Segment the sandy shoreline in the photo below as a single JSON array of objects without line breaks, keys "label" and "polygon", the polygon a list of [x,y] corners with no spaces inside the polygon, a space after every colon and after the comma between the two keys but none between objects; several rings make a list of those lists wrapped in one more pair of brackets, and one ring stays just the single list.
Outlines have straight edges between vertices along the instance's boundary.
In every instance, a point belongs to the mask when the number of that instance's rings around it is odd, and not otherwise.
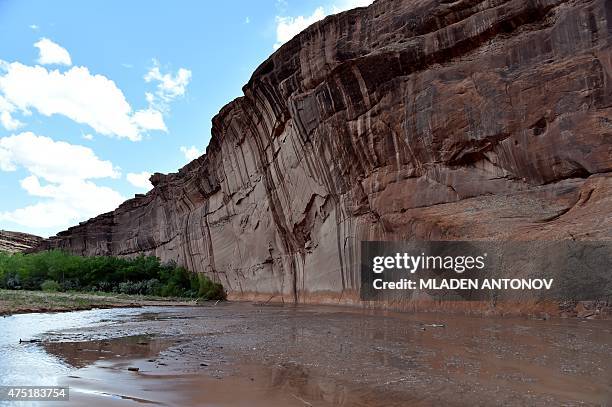
[{"label": "sandy shoreline", "polygon": [[15,290],[0,290],[0,316],[7,316],[15,314],[54,312],[65,312],[95,309],[124,308],[130,308],[148,306],[196,306],[195,300],[178,299],[170,298],[112,294],[74,293]]},{"label": "sandy shoreline", "polygon": [[[367,309],[371,311],[407,313],[438,313],[447,315],[491,317],[526,317],[536,319],[557,319],[561,318],[598,319],[612,320],[612,307],[607,303],[591,301],[582,301],[572,305],[564,311],[560,311],[559,304],[548,303],[536,305],[526,302],[519,303],[499,304],[495,310],[490,310],[490,304],[483,305],[475,300],[464,303],[454,302],[444,303],[440,302],[432,303],[414,304],[414,309],[408,310],[388,304],[354,303],[311,303],[301,304],[297,306],[326,306],[351,309],[358,312]],[[64,312],[95,309],[128,308],[151,306],[187,307],[207,304],[190,299],[103,293],[59,292],[50,292],[0,289],[0,316],[29,313]],[[270,297],[265,301],[260,301],[236,298],[231,303],[242,303],[260,306],[294,306],[275,301]],[[218,301],[207,303],[215,305]]]}]

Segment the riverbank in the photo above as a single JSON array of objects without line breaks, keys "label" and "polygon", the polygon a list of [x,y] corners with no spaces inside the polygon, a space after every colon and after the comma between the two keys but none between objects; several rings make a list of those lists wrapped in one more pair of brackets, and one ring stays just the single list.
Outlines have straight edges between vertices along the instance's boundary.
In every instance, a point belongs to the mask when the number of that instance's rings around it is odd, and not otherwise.
[{"label": "riverbank", "polygon": [[195,300],[183,298],[164,297],[101,293],[57,292],[51,292],[20,290],[0,290],[0,316],[37,312],[62,312],[93,309],[94,308],[117,308],[151,306],[195,306]]}]

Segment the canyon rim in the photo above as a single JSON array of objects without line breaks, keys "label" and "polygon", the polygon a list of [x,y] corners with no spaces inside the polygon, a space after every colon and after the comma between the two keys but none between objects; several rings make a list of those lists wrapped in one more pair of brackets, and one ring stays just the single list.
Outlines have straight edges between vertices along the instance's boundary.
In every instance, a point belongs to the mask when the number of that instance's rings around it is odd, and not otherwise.
[{"label": "canyon rim", "polygon": [[505,1],[376,0],[371,6],[336,14],[314,24],[280,48],[254,72],[241,97],[227,104],[213,120],[212,137],[205,154],[174,173],[152,175],[153,190],[123,203],[119,208],[73,227],[41,243],[36,250],[60,248],[79,255],[153,255],[205,274],[224,285],[231,299],[310,303],[359,303],[359,245],[362,240],[612,240],[612,51],[612,4],[606,0],[574,1],[547,0]]},{"label": "canyon rim", "polygon": [[4,251],[9,253],[22,252],[33,249],[43,241],[41,237],[24,233],[6,231],[4,230],[0,230],[0,252]]}]

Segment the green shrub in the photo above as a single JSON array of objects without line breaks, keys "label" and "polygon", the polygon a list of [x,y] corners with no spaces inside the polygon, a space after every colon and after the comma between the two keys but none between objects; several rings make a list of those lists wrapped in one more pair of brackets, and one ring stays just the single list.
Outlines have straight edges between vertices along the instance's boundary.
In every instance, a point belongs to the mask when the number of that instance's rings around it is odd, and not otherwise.
[{"label": "green shrub", "polygon": [[220,283],[212,282],[206,275],[198,275],[199,282],[198,297],[207,300],[226,300],[226,295],[225,291]]},{"label": "green shrub", "polygon": [[43,291],[50,292],[55,292],[60,291],[61,287],[59,283],[53,280],[46,280],[40,285],[40,289]]},{"label": "green shrub", "polygon": [[85,257],[75,256],[58,250],[28,254],[16,254],[0,253],[0,288],[11,289],[43,289],[43,286],[56,290],[65,291],[77,290],[180,297],[197,297],[214,300],[226,298],[222,285],[213,282],[205,276],[192,273],[173,262],[162,264],[158,258],[151,256],[141,256],[130,259],[105,256]]}]

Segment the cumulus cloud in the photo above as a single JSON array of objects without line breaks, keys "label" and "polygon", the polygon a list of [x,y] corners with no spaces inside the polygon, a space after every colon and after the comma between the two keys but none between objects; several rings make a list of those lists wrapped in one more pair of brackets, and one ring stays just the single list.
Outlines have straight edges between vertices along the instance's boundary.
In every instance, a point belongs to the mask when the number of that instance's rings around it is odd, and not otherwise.
[{"label": "cumulus cloud", "polygon": [[14,119],[9,111],[2,111],[0,114],[0,121],[5,129],[10,130],[15,130],[24,125],[20,120]]},{"label": "cumulus cloud", "polygon": [[278,49],[283,44],[291,39],[300,32],[310,25],[324,18],[326,14],[323,7],[317,7],[310,16],[298,16],[294,17],[288,16],[283,17],[278,15],[276,18],[276,42],[274,45],[274,49]]},{"label": "cumulus cloud", "polygon": [[30,66],[17,62],[8,63],[0,60],[0,94],[12,109],[18,109],[25,114],[29,114],[32,108],[45,116],[59,114],[67,117],[78,123],[87,124],[98,133],[136,141],[141,139],[143,133],[149,130],[167,130],[160,112],[155,112],[150,109],[134,112],[122,92],[113,81],[102,75],[89,73],[88,68],[75,66],[64,72],[57,70],[49,70],[41,66]]},{"label": "cumulus cloud", "polygon": [[90,181],[80,180],[54,185],[40,186],[38,178],[32,176],[22,180],[22,187],[33,196],[43,197],[48,199],[12,211],[0,212],[0,220],[12,222],[30,228],[65,228],[75,223],[115,209],[124,199],[119,193],[108,187],[99,186]]},{"label": "cumulus cloud", "polygon": [[[156,91],[145,93],[148,108],[134,110],[114,81],[102,75],[91,73],[86,66],[73,66],[66,70],[52,69],[40,65],[32,66],[17,62],[7,62],[0,59],[0,123],[6,129],[11,131],[25,125],[13,116],[18,113],[28,116],[35,110],[43,116],[62,115],[78,123],[88,125],[99,134],[138,141],[149,131],[168,131],[163,117],[169,110],[169,104],[178,97],[184,96],[191,77],[191,71],[182,67],[175,73],[163,72],[159,63],[155,59],[152,67],[144,77],[145,83],[156,83]],[[47,38],[43,38],[34,44],[40,51],[39,63],[43,65],[48,64],[61,64],[70,66],[72,62],[68,51]]]},{"label": "cumulus cloud", "polygon": [[11,104],[4,98],[0,94],[0,122],[5,129],[11,131],[23,126],[24,124],[18,120],[12,117],[12,113],[15,111],[15,107]]},{"label": "cumulus cloud", "polygon": [[200,150],[194,146],[188,147],[184,146],[180,146],[180,150],[184,155],[187,160],[191,161],[197,158],[203,154],[203,151]]},{"label": "cumulus cloud", "polygon": [[23,167],[33,174],[50,182],[59,183],[72,179],[119,178],[120,174],[110,161],[104,161],[98,158],[90,148],[61,141],[55,141],[48,137],[36,135],[30,132],[25,132],[19,134],[0,138],[0,169],[4,171],[14,171],[19,167]]},{"label": "cumulus cloud", "polygon": [[127,173],[126,177],[129,183],[138,188],[146,190],[150,190],[153,186],[149,180],[152,174],[146,171],[139,173]]},{"label": "cumulus cloud", "polygon": [[371,4],[374,0],[341,0],[332,4],[328,7],[319,6],[309,16],[276,16],[276,42],[273,46],[274,49],[277,49],[283,44],[291,39],[310,25],[321,20],[328,15],[337,13],[354,8],[367,6]]},{"label": "cumulus cloud", "polygon": [[23,126],[23,123],[13,117],[13,112],[15,112],[15,107],[11,104],[4,98],[0,94],[0,122],[6,130],[15,130]]},{"label": "cumulus cloud", "polygon": [[31,196],[42,199],[35,203],[12,211],[0,212],[0,220],[13,222],[31,228],[49,228],[66,227],[74,223],[116,208],[124,199],[119,193],[108,187],[96,185],[92,179],[117,178],[121,175],[111,162],[102,160],[89,148],[60,141],[55,141],[50,138],[36,135],[30,131],[19,134],[0,138],[0,171],[15,171],[20,168],[27,170],[30,174],[20,182],[21,187]]},{"label": "cumulus cloud", "polygon": [[42,38],[33,45],[39,50],[39,56],[38,63],[45,65],[54,64],[71,66],[72,64],[71,58],[69,52],[58,44],[46,38]]},{"label": "cumulus cloud", "polygon": [[142,129],[154,130],[167,131],[167,129],[161,112],[151,108],[143,110],[139,110],[135,112],[132,118],[133,123],[138,127]]},{"label": "cumulus cloud", "polygon": [[155,93],[146,93],[145,95],[150,106],[162,111],[166,111],[170,102],[179,97],[184,96],[187,87],[191,79],[192,72],[185,68],[179,68],[176,74],[168,73],[162,73],[160,63],[155,59],[153,59],[153,65],[145,75],[144,79],[146,83],[156,82],[157,84]]},{"label": "cumulus cloud", "polygon": [[333,12],[336,13],[359,7],[366,7],[373,3],[374,0],[341,0],[332,5]]}]

